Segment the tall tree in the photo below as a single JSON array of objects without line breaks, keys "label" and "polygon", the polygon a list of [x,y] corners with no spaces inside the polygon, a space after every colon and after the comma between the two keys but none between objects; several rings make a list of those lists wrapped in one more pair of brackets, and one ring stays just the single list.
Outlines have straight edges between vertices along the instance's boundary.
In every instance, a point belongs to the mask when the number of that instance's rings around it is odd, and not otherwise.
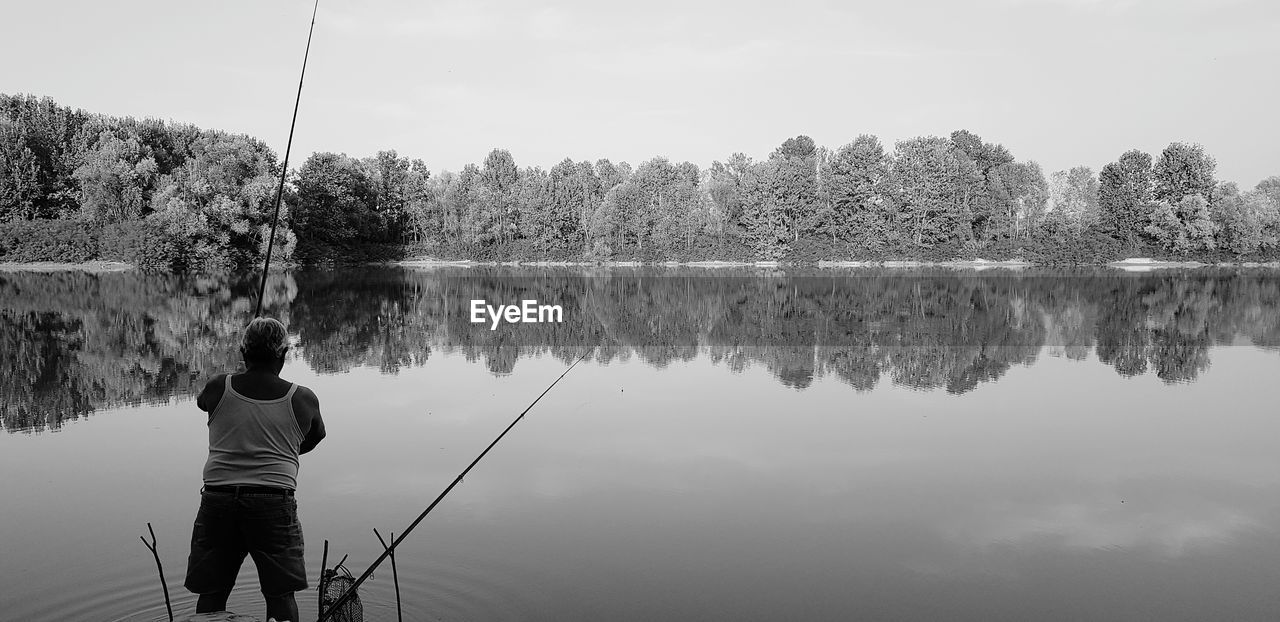
[{"label": "tall tree", "polygon": [[609,159],[602,158],[596,161],[595,166],[596,175],[600,182],[601,192],[605,192],[622,183],[626,180],[627,173],[621,166],[613,164]]},{"label": "tall tree", "polygon": [[715,224],[709,197],[702,192],[696,183],[685,176],[680,176],[669,191],[670,199],[664,206],[655,225],[655,240],[669,251],[670,257],[691,250],[694,238],[704,233]]},{"label": "tall tree", "polygon": [[1003,145],[984,142],[980,137],[966,130],[955,130],[950,136],[952,146],[966,155],[975,165],[981,174],[985,176],[988,172],[998,166],[1012,162],[1014,158]]},{"label": "tall tree", "polygon": [[1166,249],[1174,252],[1183,253],[1200,250],[1213,250],[1215,246],[1215,235],[1217,228],[1210,213],[1208,201],[1201,194],[1188,194],[1175,205],[1166,200],[1157,201],[1149,217],[1149,224],[1143,229]]},{"label": "tall tree", "polygon": [[742,204],[743,208],[740,220],[746,241],[752,246],[756,257],[768,260],[780,259],[785,254],[792,240],[784,206],[774,195],[774,189],[782,185],[778,182],[780,163],[778,159],[772,159],[762,162],[754,163],[741,181]]},{"label": "tall tree", "polygon": [[45,190],[42,180],[43,171],[35,152],[28,143],[28,138],[20,133],[15,124],[0,116],[0,222],[32,219],[46,213],[43,208]]},{"label": "tall tree", "polygon": [[582,161],[577,163],[574,173],[574,179],[581,189],[581,201],[578,207],[578,220],[577,227],[578,245],[582,246],[583,251],[589,250],[591,243],[591,225],[592,215],[598,208],[603,198],[602,184],[592,163],[588,161]]},{"label": "tall tree", "polygon": [[1255,190],[1266,196],[1277,205],[1280,206],[1280,175],[1275,176],[1271,176],[1261,181],[1256,185]]},{"label": "tall tree", "polygon": [[568,157],[550,169],[547,186],[548,213],[542,239],[553,248],[562,250],[581,249],[585,239],[582,227],[584,210],[588,207],[590,184],[584,182],[580,166]]},{"label": "tall tree", "polygon": [[891,183],[891,161],[877,137],[864,134],[836,151],[831,160],[825,184],[831,207],[827,222],[822,224],[833,240],[846,240],[865,248],[877,249],[892,237],[894,227]]},{"label": "tall tree", "polygon": [[0,217],[23,219],[64,217],[76,213],[78,193],[74,172],[79,164],[76,138],[91,117],[86,112],[59,106],[50,97],[38,98],[28,95],[0,95],[0,202]]},{"label": "tall tree", "polygon": [[1134,245],[1148,220],[1147,216],[1152,210],[1153,191],[1152,164],[1151,156],[1139,150],[1131,150],[1122,154],[1119,160],[1104,166],[1100,174],[1099,193],[1099,208],[1102,225],[1112,236]]},{"label": "tall tree", "polygon": [[726,231],[740,237],[746,235],[746,224],[744,220],[744,215],[748,178],[753,175],[752,171],[755,164],[751,158],[740,152],[734,152],[723,165],[723,173],[716,175],[730,182],[731,190],[724,195],[724,203],[721,207],[725,213]]},{"label": "tall tree", "polygon": [[296,200],[290,207],[291,225],[300,240],[340,244],[367,239],[379,229],[376,209],[377,192],[365,168],[361,162],[345,155],[326,152],[313,154],[298,171],[296,181]]},{"label": "tall tree", "polygon": [[630,179],[609,189],[602,200],[601,207],[594,213],[592,221],[593,247],[590,251],[593,256],[606,257],[626,253],[628,248],[639,248],[639,240],[634,244],[628,243],[628,237],[634,233],[632,223],[636,221],[638,214],[648,208],[643,192],[639,184]]},{"label": "tall tree", "polygon": [[440,219],[430,171],[423,161],[415,158],[411,160],[403,188],[405,234],[412,243],[421,243],[427,240],[428,232],[432,230],[438,234],[441,230],[442,224]]},{"label": "tall tree", "polygon": [[642,204],[629,214],[629,227],[637,246],[637,250],[643,254],[647,242],[652,250],[653,246],[664,247],[670,242],[666,239],[655,239],[655,228],[664,217],[670,220],[670,215],[678,208],[673,192],[682,177],[681,171],[665,157],[655,157],[639,165],[630,180],[639,188]]},{"label": "tall tree", "polygon": [[486,239],[501,243],[513,239],[518,229],[516,200],[520,181],[520,172],[510,152],[506,150],[494,148],[486,157],[481,168],[481,182],[485,189],[485,200],[477,226],[484,230]]},{"label": "tall tree", "polygon": [[93,222],[104,223],[139,219],[148,211],[152,190],[158,176],[158,166],[148,150],[133,136],[124,141],[104,130],[97,145],[83,157],[83,162],[73,175],[80,185],[79,202],[81,214]]},{"label": "tall tree", "polygon": [[1078,166],[1066,171],[1058,171],[1053,174],[1049,182],[1049,200],[1052,211],[1077,233],[1095,225],[1099,217],[1098,195],[1099,189],[1098,179],[1088,166]]},{"label": "tall tree", "polygon": [[722,253],[728,235],[742,235],[742,219],[745,197],[744,180],[751,167],[750,159],[743,154],[737,153],[732,156],[727,164],[716,160],[704,171],[700,187],[709,203],[708,207],[717,241],[717,247]]},{"label": "tall tree", "polygon": [[418,234],[419,240],[431,243],[441,243],[447,238],[456,239],[460,234],[460,222],[453,199],[458,185],[458,174],[448,171],[425,179],[425,188],[420,206],[421,214],[416,220],[423,225]]},{"label": "tall tree", "polygon": [[965,168],[948,139],[936,137],[921,137],[896,143],[892,168],[898,217],[910,233],[911,239],[917,246],[930,247],[947,241],[968,239],[971,216],[961,194],[957,192],[957,171]]},{"label": "tall tree", "polygon": [[819,200],[818,173],[819,150],[811,137],[802,135],[788,139],[772,153],[769,159],[775,163],[769,194],[782,214],[784,228],[791,241],[798,240],[801,235],[812,231],[817,223]]},{"label": "tall tree", "polygon": [[779,259],[802,234],[812,231],[818,223],[818,149],[810,137],[802,135],[787,140],[772,152],[768,160],[753,165],[741,185],[743,200],[742,223],[757,255],[766,259]]},{"label": "tall tree", "polygon": [[495,221],[491,216],[490,210],[491,204],[487,196],[488,190],[484,183],[481,169],[472,162],[463,167],[457,178],[457,182],[449,196],[452,211],[459,215],[461,238],[470,250],[493,243],[495,234],[492,226]]},{"label": "tall tree", "polygon": [[1214,198],[1210,206],[1211,217],[1218,230],[1217,246],[1231,251],[1239,255],[1246,255],[1275,248],[1280,241],[1280,207],[1264,194],[1255,190],[1241,195],[1236,184],[1232,182],[1220,182],[1214,193]]},{"label": "tall tree", "polygon": [[1215,160],[1206,153],[1200,144],[1191,145],[1175,142],[1166,147],[1156,161],[1153,172],[1155,201],[1168,201],[1171,205],[1177,205],[1187,196],[1198,195],[1206,199],[1210,199],[1217,182],[1214,177],[1216,164]]},{"label": "tall tree", "polygon": [[957,162],[953,176],[954,194],[960,210],[969,212],[972,219],[971,229],[974,237],[979,240],[991,239],[1012,233],[1014,224],[1009,217],[1009,207],[997,198],[995,184],[1001,183],[994,171],[1004,165],[1014,162],[1013,157],[1003,145],[985,142],[978,136],[966,130],[955,130],[949,137]]},{"label": "tall tree", "polygon": [[[219,132],[207,132],[190,145],[190,156],[181,167],[160,178],[152,195],[152,212],[146,219],[163,230],[174,250],[168,261],[172,266],[194,269],[211,269],[257,261],[260,252],[265,250],[274,193],[279,172],[275,154],[262,142],[244,135],[231,135]],[[359,170],[359,164],[352,159],[351,165]]]},{"label": "tall tree", "polygon": [[541,167],[527,167],[521,171],[517,206],[519,227],[518,232],[520,237],[532,240],[542,240],[544,235],[549,235],[551,211],[549,193],[549,173]]},{"label": "tall tree", "polygon": [[375,194],[374,211],[377,218],[377,238],[386,241],[402,241],[409,226],[411,204],[415,199],[415,192],[420,193],[427,171],[421,160],[412,160],[400,157],[395,150],[379,151],[373,158],[366,158],[363,162]]},{"label": "tall tree", "polygon": [[1003,164],[989,172],[992,197],[1000,208],[998,221],[1004,223],[1015,239],[1031,232],[1043,217],[1048,197],[1048,187],[1040,167],[1034,161],[1026,163],[1015,162]]}]

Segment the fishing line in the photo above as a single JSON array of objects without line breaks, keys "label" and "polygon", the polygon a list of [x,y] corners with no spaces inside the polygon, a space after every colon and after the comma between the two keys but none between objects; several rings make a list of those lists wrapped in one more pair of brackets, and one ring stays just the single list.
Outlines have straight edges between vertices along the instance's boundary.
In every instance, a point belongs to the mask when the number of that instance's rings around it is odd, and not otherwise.
[{"label": "fishing line", "polygon": [[274,211],[263,271],[257,296],[257,302],[255,312],[255,318],[260,317],[262,308],[265,286],[276,234],[283,191],[286,179],[291,148],[306,68],[319,0],[315,0],[313,10],[297,93],[279,182],[275,199]]},{"label": "fishing line", "polygon": [[595,349],[589,348],[545,389],[462,471],[418,517],[393,540],[389,546],[384,544],[384,551],[335,603],[319,616],[319,622],[326,620],[356,594],[356,589],[368,578],[372,575],[377,566],[390,556],[394,550],[425,517],[436,507],[451,490],[460,483],[467,474],[551,389]]}]

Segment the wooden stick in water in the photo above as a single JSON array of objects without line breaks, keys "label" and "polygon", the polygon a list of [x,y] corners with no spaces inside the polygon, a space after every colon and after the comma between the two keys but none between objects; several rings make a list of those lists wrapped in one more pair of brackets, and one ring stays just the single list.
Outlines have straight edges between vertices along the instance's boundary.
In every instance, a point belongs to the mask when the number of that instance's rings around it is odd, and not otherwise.
[{"label": "wooden stick in water", "polygon": [[[388,551],[393,573],[393,583],[395,592],[397,609],[397,618],[398,622],[403,622],[400,592],[398,584],[398,575],[394,551],[390,549],[375,527],[374,532],[382,545]],[[390,532],[390,539],[395,540],[394,532]]]},{"label": "wooden stick in water", "polygon": [[325,538],[323,546],[322,565],[318,587],[318,615],[323,616],[323,607],[325,587],[325,574],[327,566],[327,559],[329,548],[329,543]]},{"label": "wooden stick in water", "polygon": [[157,541],[151,524],[149,521],[147,525],[152,541],[148,543],[145,537],[139,536],[143,542],[153,554],[157,567],[163,591],[167,611],[170,622],[174,620],[172,610],[170,597],[164,575],[162,564],[156,548]]}]

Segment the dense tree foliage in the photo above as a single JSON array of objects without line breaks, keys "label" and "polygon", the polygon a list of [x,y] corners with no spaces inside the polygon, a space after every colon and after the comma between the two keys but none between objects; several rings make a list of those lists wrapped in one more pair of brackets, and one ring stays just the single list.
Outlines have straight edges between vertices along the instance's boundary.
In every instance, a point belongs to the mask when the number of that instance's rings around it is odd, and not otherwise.
[{"label": "dense tree foliage", "polygon": [[972,238],[971,183],[976,173],[970,161],[959,158],[947,138],[927,137],[899,142],[896,147],[893,171],[898,212],[902,221],[907,227],[911,241],[918,246],[928,247],[956,238],[967,240]]},{"label": "dense tree foliage", "polygon": [[1220,182],[1213,194],[1214,201],[1211,207],[1211,216],[1218,235],[1218,244],[1238,255],[1248,255],[1277,248],[1280,244],[1280,203],[1269,194],[1268,184],[1274,179],[1276,189],[1280,191],[1280,178],[1273,177],[1260,183],[1256,189],[1242,194],[1234,182]]},{"label": "dense tree foliage", "polygon": [[1182,143],[1173,143],[1163,150],[1154,167],[1154,198],[1159,201],[1166,201],[1172,204],[1178,204],[1187,196],[1198,195],[1207,200],[1216,186],[1215,174],[1216,162],[1209,156],[1200,145],[1189,145]]},{"label": "dense tree foliage", "polygon": [[[314,153],[289,175],[277,246],[282,260],[294,253],[305,262],[369,256],[373,247],[390,257],[410,253],[478,260],[756,260],[1022,258],[1043,262],[1096,262],[1138,255],[1271,258],[1280,250],[1280,177],[1269,178],[1247,193],[1215,178],[1215,162],[1201,146],[1174,142],[1157,156],[1131,149],[1095,174],[1083,165],[1047,176],[1036,162],[1018,160],[1004,147],[961,129],[946,137],[924,136],[897,142],[891,152],[869,134],[831,151],[803,135],[786,139],[762,161],[738,153],[705,168],[659,156],[637,164],[565,159],[548,169],[520,166],[508,150],[493,148],[482,162],[432,176],[425,162],[385,150],[365,159],[332,153]],[[0,259],[25,260],[47,256],[57,242],[53,232],[86,231],[97,240],[98,256],[162,270],[212,270],[255,265],[265,250],[279,169],[274,152],[253,138],[157,121],[111,118],[57,106],[50,99],[0,95],[0,239]],[[15,223],[54,220],[76,224],[33,228]]]},{"label": "dense tree foliage", "polygon": [[1182,253],[1199,250],[1210,250],[1214,248],[1217,226],[1210,218],[1207,199],[1198,194],[1185,195],[1175,206],[1166,200],[1161,200],[1154,205],[1149,216],[1150,224],[1144,230],[1167,250]]},{"label": "dense tree foliage", "polygon": [[844,240],[855,248],[882,250],[886,245],[902,243],[897,236],[898,214],[895,208],[892,186],[891,159],[876,137],[864,134],[836,151],[826,166],[824,197],[826,201],[820,222],[822,231],[830,236],[834,245]]},{"label": "dense tree foliage", "polygon": [[1117,161],[1104,166],[1100,174],[1099,197],[1099,207],[1103,224],[1107,231],[1117,238],[1127,241],[1131,247],[1136,245],[1152,208],[1153,194],[1152,163],[1150,154],[1137,150],[1131,150],[1124,153]]},{"label": "dense tree foliage", "polygon": [[1066,171],[1054,172],[1049,181],[1050,216],[1078,233],[1096,227],[1100,222],[1098,179],[1089,167],[1079,166]]},{"label": "dense tree foliage", "polygon": [[[265,247],[275,178],[280,174],[275,155],[261,140],[159,121],[112,118],[58,106],[48,98],[0,95],[0,223],[51,219],[75,221],[100,232],[100,258],[125,260],[158,270],[215,269],[234,267],[257,261]],[[293,236],[286,230],[279,232],[281,253],[288,256]]]}]

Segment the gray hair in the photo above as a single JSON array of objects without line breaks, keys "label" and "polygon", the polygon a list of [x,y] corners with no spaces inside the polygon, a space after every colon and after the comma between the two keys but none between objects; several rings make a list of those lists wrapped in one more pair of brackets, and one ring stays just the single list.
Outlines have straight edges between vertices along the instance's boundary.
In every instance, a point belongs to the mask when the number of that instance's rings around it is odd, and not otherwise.
[{"label": "gray hair", "polygon": [[273,318],[260,317],[253,319],[246,328],[242,338],[240,349],[247,358],[258,359],[275,359],[283,357],[288,348],[288,334],[285,326],[279,321]]}]

